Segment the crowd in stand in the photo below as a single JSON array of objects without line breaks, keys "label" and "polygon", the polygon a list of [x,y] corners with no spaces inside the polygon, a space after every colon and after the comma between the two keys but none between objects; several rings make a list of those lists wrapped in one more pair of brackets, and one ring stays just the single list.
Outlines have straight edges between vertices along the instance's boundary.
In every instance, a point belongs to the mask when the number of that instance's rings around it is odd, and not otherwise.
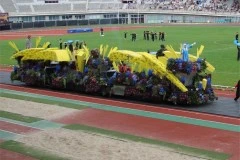
[{"label": "crowd in stand", "polygon": [[132,3],[128,3],[128,9],[134,9],[141,8],[157,10],[171,10],[190,11],[195,11],[214,12],[240,12],[240,2],[237,0],[232,0],[234,1],[230,2],[227,0],[133,0]]}]

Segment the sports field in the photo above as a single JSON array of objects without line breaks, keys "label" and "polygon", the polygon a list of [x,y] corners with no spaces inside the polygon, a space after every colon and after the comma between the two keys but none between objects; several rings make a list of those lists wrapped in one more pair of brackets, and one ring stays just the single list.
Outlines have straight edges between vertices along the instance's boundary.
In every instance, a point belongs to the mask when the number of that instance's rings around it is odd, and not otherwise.
[{"label": "sports field", "polygon": [[[127,30],[117,29],[119,30],[106,31],[104,37],[99,36],[99,32],[72,34],[49,36],[45,35],[42,39],[42,43],[48,41],[52,43],[51,47],[58,47],[58,41],[61,37],[63,41],[72,40],[76,40],[85,41],[89,49],[99,48],[101,44],[107,44],[111,47],[117,47],[122,50],[143,51],[155,51],[159,49],[160,44],[172,45],[176,51],[179,51],[180,44],[186,42],[190,43],[197,42],[197,44],[190,51],[190,53],[196,55],[197,48],[201,45],[205,46],[204,50],[200,58],[206,58],[206,60],[212,64],[216,69],[212,76],[213,84],[218,85],[230,86],[234,86],[237,80],[240,79],[240,64],[237,60],[237,48],[233,43],[234,37],[236,32],[240,32],[239,26],[196,26],[198,25],[177,26],[172,25],[170,26],[163,26],[144,26],[144,28],[140,28]],[[2,40],[0,32],[0,64],[13,65],[17,62],[9,59],[14,51],[8,44],[8,40]],[[143,39],[143,31],[145,30],[157,32],[165,32],[166,36],[166,41],[147,41]],[[20,39],[11,40],[16,43],[20,50],[25,48],[25,39]],[[132,42],[130,34],[134,32],[137,33],[137,38],[136,42]],[[127,39],[124,39],[124,32],[128,31]],[[28,35],[28,33],[25,29],[25,34]],[[35,38],[34,36],[33,41],[34,43]],[[42,33],[39,31],[39,35]]]}]

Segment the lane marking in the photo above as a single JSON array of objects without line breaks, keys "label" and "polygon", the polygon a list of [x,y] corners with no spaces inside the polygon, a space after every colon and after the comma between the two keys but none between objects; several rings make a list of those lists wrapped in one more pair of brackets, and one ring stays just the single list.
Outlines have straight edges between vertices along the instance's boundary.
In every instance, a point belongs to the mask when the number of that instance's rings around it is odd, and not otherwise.
[{"label": "lane marking", "polygon": [[[190,114],[189,113],[198,115],[202,115],[212,117],[214,118],[215,117],[226,119],[233,120],[239,120],[238,118],[222,116],[218,115],[213,115],[205,113],[196,112],[190,111],[186,111],[174,109],[166,108],[159,106],[155,106],[140,104],[136,104],[142,107],[150,108],[154,108],[155,109],[160,108],[164,110],[170,111],[174,111],[179,112],[186,113]],[[27,88],[27,90],[35,91],[39,91],[48,93],[52,93],[62,95],[66,95],[78,98],[82,98],[81,97],[93,100],[100,100],[108,102],[116,102],[121,104],[134,105],[134,103],[118,101],[114,100],[103,99],[99,98],[83,96],[84,95],[75,95],[67,93],[56,92],[44,90],[39,89],[35,89]],[[1,88],[1,85],[6,86],[8,86],[4,84],[0,84],[0,86]],[[18,86],[14,86],[12,87],[21,88]],[[10,88],[9,90],[11,90]],[[26,93],[28,93],[27,91]]]},{"label": "lane marking", "polygon": [[212,128],[219,129],[236,132],[240,132],[240,128],[239,125],[236,125],[227,123],[217,122],[209,120],[205,120],[180,116],[166,114],[140,110],[134,109],[124,108],[115,106],[99,104],[95,103],[79,101],[75,100],[71,100],[64,98],[60,98],[52,96],[48,96],[36,94],[30,94],[26,92],[22,92],[16,91],[13,93],[13,91],[4,89],[1,89],[3,92],[17,95],[24,95],[29,97],[46,99],[48,100],[52,100],[54,99],[59,101],[66,102],[78,105],[79,103],[84,104],[92,108],[104,110],[109,111],[113,111],[115,112],[128,114],[141,116],[145,117],[158,119],[163,120],[167,120],[173,122],[188,124],[195,125]]}]

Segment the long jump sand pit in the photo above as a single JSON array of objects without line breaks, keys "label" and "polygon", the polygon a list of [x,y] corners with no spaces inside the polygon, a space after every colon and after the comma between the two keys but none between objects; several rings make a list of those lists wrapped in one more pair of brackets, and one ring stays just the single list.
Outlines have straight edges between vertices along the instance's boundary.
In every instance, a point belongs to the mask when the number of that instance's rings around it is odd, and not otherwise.
[{"label": "long jump sand pit", "polygon": [[[49,129],[28,134],[19,137],[16,140],[34,148],[46,151],[50,153],[67,159],[76,160],[150,160],[203,160],[206,158],[193,155],[189,155],[185,153],[180,153],[170,148],[127,140],[117,138],[95,133],[83,131],[75,131],[61,128],[59,129]],[[58,118],[74,112],[79,112],[79,110],[71,109],[66,108],[58,106],[13,99],[8,98],[0,97],[1,102],[0,106],[1,110],[24,115],[46,119]]]},{"label": "long jump sand pit", "polygon": [[81,131],[73,131],[65,129],[52,129],[41,132],[36,132],[30,135],[18,139],[18,141],[25,143],[26,145],[42,149],[50,152],[64,158],[75,160],[202,160],[206,158],[197,157],[176,152],[176,151],[163,147],[147,144],[129,141],[106,136],[104,135],[89,133]]},{"label": "long jump sand pit", "polygon": [[1,100],[0,106],[0,110],[20,114],[26,116],[35,117],[49,120],[62,117],[69,114],[79,111],[80,113],[80,110],[73,109],[69,108],[61,107],[61,106],[45,104],[41,103],[37,103],[28,101],[13,99],[2,97],[0,97],[0,102]]}]

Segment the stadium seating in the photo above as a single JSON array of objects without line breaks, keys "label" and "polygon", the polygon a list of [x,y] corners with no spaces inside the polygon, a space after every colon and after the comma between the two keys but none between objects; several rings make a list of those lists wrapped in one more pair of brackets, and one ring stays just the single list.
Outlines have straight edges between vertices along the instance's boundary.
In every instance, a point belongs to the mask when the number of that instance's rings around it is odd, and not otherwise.
[{"label": "stadium seating", "polygon": [[4,12],[16,12],[16,8],[12,0],[0,0],[1,7],[4,9]]},{"label": "stadium seating", "polygon": [[79,12],[83,11],[86,11],[86,3],[77,3],[73,5],[73,11],[81,11]]},{"label": "stadium seating", "polygon": [[33,3],[35,1],[33,0],[18,0],[17,3]]},{"label": "stadium seating", "polygon": [[96,11],[102,10],[107,11],[114,11],[117,9],[120,11],[139,11],[137,10],[155,12],[161,11],[162,12],[168,11],[170,12],[174,10],[174,12],[182,12],[186,13],[197,12],[209,13],[207,12],[216,13],[236,13],[240,14],[240,4],[239,0],[132,0],[132,3],[125,3],[121,0],[59,0],[59,3],[46,3],[45,5],[45,0],[0,0],[0,12],[9,12],[13,15],[17,15],[20,13],[29,13],[36,14],[46,12],[54,13],[59,14],[63,12],[61,11],[71,12]]},{"label": "stadium seating", "polygon": [[19,5],[18,8],[18,12],[22,13],[27,12],[32,12],[32,10],[30,6],[28,5]]},{"label": "stadium seating", "polygon": [[42,5],[33,5],[35,12],[55,12],[70,11],[71,9],[71,4],[44,4]]}]

